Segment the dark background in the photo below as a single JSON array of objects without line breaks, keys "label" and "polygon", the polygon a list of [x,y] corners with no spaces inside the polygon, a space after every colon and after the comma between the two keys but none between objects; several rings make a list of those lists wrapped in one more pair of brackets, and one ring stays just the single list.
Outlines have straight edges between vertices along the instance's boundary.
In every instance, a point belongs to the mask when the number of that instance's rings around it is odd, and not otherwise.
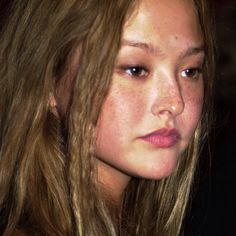
[{"label": "dark background", "polygon": [[195,187],[195,193],[192,198],[191,210],[188,212],[185,231],[185,236],[232,236],[236,235],[236,168],[236,0],[230,0],[220,1],[213,0],[216,13],[216,31],[217,53],[216,79],[215,100],[215,106],[214,115],[216,122],[214,123],[210,138],[211,148],[211,157],[206,146],[201,157],[199,172],[200,178],[199,182]]},{"label": "dark background", "polygon": [[[232,236],[236,235],[236,194],[235,190],[236,174],[236,26],[236,0],[212,0],[216,13],[216,17],[215,21],[217,34],[216,38],[217,46],[216,84],[215,95],[215,105],[214,116],[216,120],[214,124],[210,137],[211,148],[210,155],[207,146],[205,147],[200,161],[199,174],[199,180],[195,185],[194,192],[186,219],[185,236]],[[8,13],[8,7],[12,0],[0,0],[0,31],[5,18]]]}]

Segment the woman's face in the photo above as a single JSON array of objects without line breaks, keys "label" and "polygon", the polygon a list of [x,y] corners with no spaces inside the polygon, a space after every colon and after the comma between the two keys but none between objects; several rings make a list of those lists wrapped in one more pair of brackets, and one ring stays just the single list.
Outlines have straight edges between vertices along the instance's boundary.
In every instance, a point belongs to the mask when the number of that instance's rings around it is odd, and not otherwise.
[{"label": "woman's face", "polygon": [[121,47],[117,58],[110,91],[104,103],[97,128],[97,140],[96,153],[99,167],[102,171],[101,178],[110,181],[119,181],[119,178],[128,178],[133,176],[151,179],[160,179],[171,174],[181,156],[180,154],[186,149],[192,137],[198,123],[201,113],[203,101],[203,80],[202,69],[204,58],[203,44],[200,26],[192,2],[183,0],[142,0],[136,11],[125,24]]}]

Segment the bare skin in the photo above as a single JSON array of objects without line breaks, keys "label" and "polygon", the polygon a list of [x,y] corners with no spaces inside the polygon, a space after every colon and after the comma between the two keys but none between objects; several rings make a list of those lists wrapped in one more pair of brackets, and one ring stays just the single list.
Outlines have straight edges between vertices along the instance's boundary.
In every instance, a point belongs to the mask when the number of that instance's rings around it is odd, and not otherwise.
[{"label": "bare skin", "polygon": [[123,192],[132,176],[150,179],[160,179],[169,176],[175,168],[182,152],[186,149],[196,128],[201,114],[203,99],[203,80],[201,71],[204,58],[204,53],[200,27],[191,1],[173,0],[169,1],[163,0],[143,0],[134,14],[125,25],[121,48],[118,55],[110,91],[104,103],[97,129],[97,146],[96,150],[100,180],[117,202],[121,201]]},{"label": "bare skin", "polygon": [[[132,177],[136,177],[157,180],[169,176],[175,168],[182,153],[188,145],[194,133],[201,115],[204,94],[202,69],[204,58],[203,44],[201,31],[194,7],[190,1],[176,0],[141,0],[138,8],[125,24],[121,47],[118,54],[110,90],[102,109],[97,127],[96,157],[98,169],[98,177],[100,182],[116,202],[120,206],[124,190]],[[71,70],[65,75],[56,91],[50,98],[49,103],[55,115],[66,112],[72,84],[71,80],[79,69],[79,48],[71,62]]]}]

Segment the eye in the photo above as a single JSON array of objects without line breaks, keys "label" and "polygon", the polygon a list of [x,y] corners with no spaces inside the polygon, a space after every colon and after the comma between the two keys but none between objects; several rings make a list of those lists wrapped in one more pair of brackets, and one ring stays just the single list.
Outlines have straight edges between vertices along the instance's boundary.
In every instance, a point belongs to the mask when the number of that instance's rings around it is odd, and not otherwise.
[{"label": "eye", "polygon": [[181,76],[187,78],[192,78],[196,79],[200,77],[199,76],[203,73],[202,72],[201,68],[190,68],[186,69],[181,72]]},{"label": "eye", "polygon": [[126,66],[122,68],[124,72],[125,73],[129,76],[136,78],[142,78],[147,76],[148,74],[148,70],[142,66]]}]

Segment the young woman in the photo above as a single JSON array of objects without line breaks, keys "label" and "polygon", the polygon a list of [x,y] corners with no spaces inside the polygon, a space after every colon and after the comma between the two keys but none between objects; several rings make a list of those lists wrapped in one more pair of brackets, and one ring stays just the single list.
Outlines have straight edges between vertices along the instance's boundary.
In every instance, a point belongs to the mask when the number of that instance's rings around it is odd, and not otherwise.
[{"label": "young woman", "polygon": [[98,236],[127,235],[147,236],[154,235],[176,236],[180,234],[186,206],[198,159],[199,147],[206,133],[208,123],[213,77],[213,45],[209,18],[205,0],[70,0],[66,1],[33,0],[29,1],[13,1],[0,41],[0,208],[1,230],[3,235],[94,235]]}]

